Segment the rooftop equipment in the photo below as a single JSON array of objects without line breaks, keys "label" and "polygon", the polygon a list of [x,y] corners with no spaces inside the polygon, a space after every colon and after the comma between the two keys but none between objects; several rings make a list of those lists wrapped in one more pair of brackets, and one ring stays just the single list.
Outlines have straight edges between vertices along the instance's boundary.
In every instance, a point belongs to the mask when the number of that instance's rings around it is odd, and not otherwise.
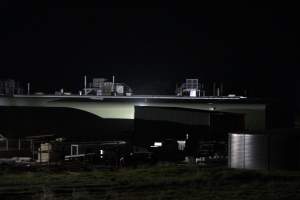
[{"label": "rooftop equipment", "polygon": [[16,94],[23,94],[24,91],[19,82],[12,79],[0,79],[0,95],[11,96],[15,95]]},{"label": "rooftop equipment", "polygon": [[186,79],[186,82],[180,86],[177,90],[178,90],[177,93],[178,96],[187,96],[194,97],[201,96],[200,90],[198,82],[198,79]]},{"label": "rooftop equipment", "polygon": [[107,79],[103,78],[93,78],[92,82],[89,85],[91,86],[88,88],[86,88],[86,75],[85,77],[85,85],[84,92],[85,90],[85,95],[106,96],[112,96],[110,95],[119,96],[129,96],[133,93],[132,92],[131,88],[124,83],[116,83],[115,80],[115,76],[113,76],[112,81],[112,82],[107,81]]},{"label": "rooftop equipment", "polygon": [[[207,84],[200,83],[198,79],[186,79],[185,83],[184,83],[179,87],[176,86],[176,92],[177,96],[187,96],[194,97],[207,96],[220,97],[224,96],[224,86],[222,82],[221,83],[213,82],[211,85]],[[196,96],[195,94],[196,91]]]}]

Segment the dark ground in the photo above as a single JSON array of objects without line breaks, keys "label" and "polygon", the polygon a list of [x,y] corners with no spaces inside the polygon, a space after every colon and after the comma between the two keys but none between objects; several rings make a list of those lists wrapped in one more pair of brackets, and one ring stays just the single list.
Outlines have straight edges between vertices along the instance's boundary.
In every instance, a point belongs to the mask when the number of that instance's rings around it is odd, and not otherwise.
[{"label": "dark ground", "polygon": [[47,172],[29,172],[17,173],[1,171],[0,180],[0,194],[1,200],[33,199],[119,199],[208,199],[228,199],[232,200],[237,199],[262,199],[266,200],[287,199],[300,199],[300,172],[296,171],[254,171],[234,170],[223,168],[206,168],[194,166],[160,165],[153,167],[142,167],[134,169],[123,169],[112,171],[107,170],[83,172],[70,172],[66,171],[57,173]]}]

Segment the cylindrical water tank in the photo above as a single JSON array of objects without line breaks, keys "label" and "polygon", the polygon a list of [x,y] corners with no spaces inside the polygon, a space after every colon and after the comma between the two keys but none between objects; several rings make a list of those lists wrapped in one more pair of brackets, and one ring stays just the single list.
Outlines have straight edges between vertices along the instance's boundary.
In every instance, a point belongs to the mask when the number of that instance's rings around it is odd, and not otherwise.
[{"label": "cylindrical water tank", "polygon": [[230,133],[228,139],[228,165],[230,168],[251,169],[300,169],[300,135],[298,130],[281,130],[279,131],[272,131],[257,133]]}]

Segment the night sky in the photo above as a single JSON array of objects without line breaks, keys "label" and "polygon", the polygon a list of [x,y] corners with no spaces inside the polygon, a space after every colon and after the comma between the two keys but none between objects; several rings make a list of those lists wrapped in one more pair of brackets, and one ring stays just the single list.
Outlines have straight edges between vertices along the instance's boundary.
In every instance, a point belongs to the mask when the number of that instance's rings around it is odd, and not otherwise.
[{"label": "night sky", "polygon": [[24,83],[31,82],[32,89],[52,92],[61,88],[77,92],[82,86],[84,74],[90,77],[104,77],[109,78],[114,74],[118,82],[126,82],[138,93],[149,93],[155,91],[161,94],[173,93],[175,89],[175,84],[182,82],[186,78],[199,78],[202,82],[217,81],[224,81],[227,92],[239,91],[243,88],[247,89],[249,94],[253,96],[276,97],[287,96],[291,98],[300,96],[297,86],[299,84],[297,70],[299,63],[299,16],[296,4],[278,3],[255,3],[251,1],[197,1],[197,4],[184,1],[142,1],[131,3],[127,1],[116,2],[110,1],[22,1],[0,0],[0,22],[1,26],[0,41],[0,78],[16,78]]}]

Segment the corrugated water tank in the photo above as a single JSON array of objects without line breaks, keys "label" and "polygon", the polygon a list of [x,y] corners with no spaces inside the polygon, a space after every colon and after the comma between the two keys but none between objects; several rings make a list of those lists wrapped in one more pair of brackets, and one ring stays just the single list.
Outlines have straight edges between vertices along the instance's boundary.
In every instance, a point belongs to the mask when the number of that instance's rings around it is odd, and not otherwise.
[{"label": "corrugated water tank", "polygon": [[296,129],[292,130],[283,130],[263,132],[249,133],[230,133],[228,139],[228,167],[232,168],[247,169],[300,169],[300,137],[299,130]]}]

